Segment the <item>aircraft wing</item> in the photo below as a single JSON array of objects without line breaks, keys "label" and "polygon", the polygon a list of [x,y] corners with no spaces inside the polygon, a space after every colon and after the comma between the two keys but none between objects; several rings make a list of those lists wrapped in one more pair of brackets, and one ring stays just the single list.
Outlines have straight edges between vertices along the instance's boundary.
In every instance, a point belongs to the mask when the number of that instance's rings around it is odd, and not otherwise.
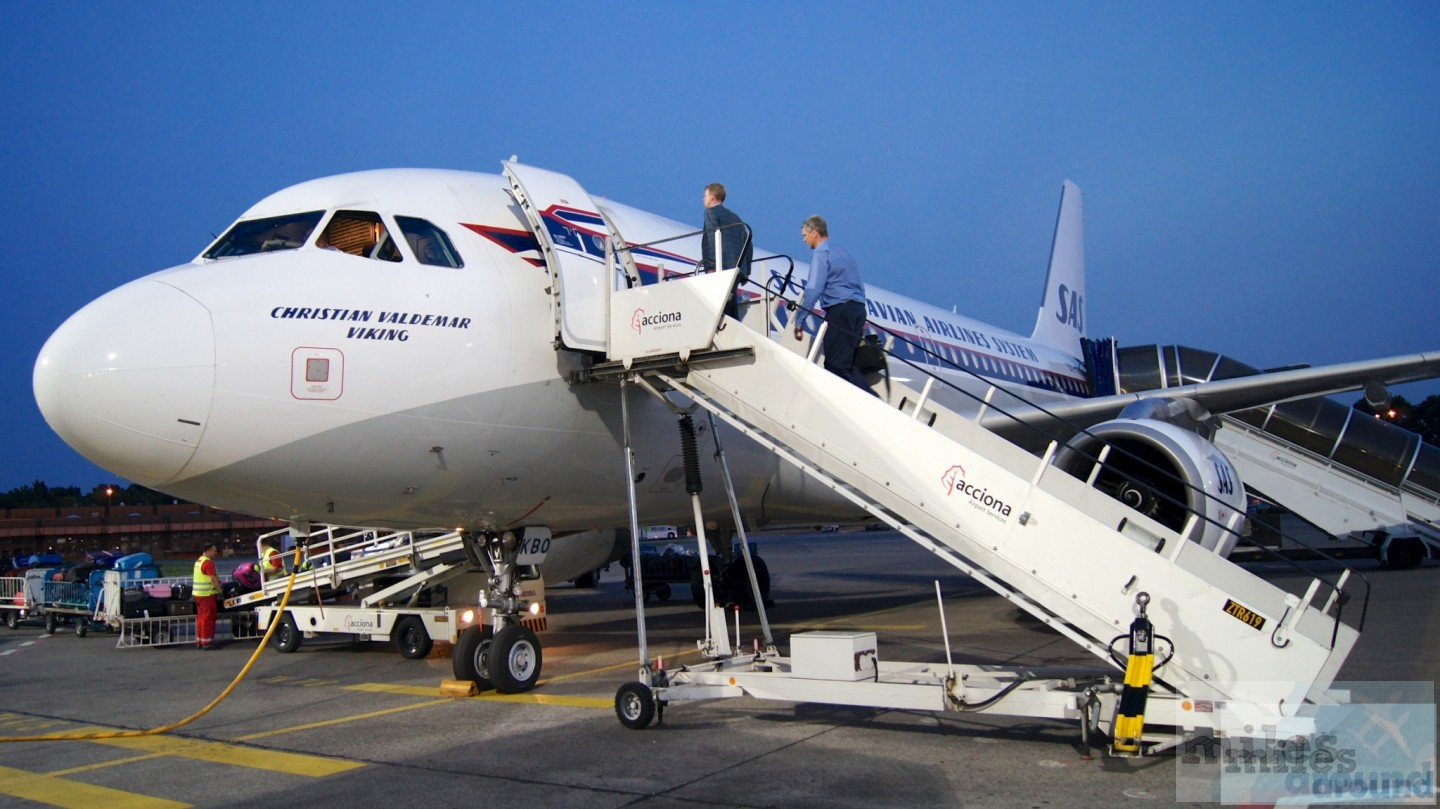
[{"label": "aircraft wing", "polygon": [[1067,438],[1080,428],[1086,428],[1115,417],[1129,404],[1148,399],[1189,400],[1216,415],[1295,400],[1359,390],[1373,383],[1396,384],[1440,377],[1440,351],[1325,366],[1292,369],[1165,388],[1131,392],[1089,399],[1079,399],[1040,407],[997,401],[998,408],[1004,412],[988,412],[981,420],[987,428],[1025,444],[1034,444],[1035,440],[1025,440],[1025,434],[1035,435],[1037,429],[1054,437]]}]

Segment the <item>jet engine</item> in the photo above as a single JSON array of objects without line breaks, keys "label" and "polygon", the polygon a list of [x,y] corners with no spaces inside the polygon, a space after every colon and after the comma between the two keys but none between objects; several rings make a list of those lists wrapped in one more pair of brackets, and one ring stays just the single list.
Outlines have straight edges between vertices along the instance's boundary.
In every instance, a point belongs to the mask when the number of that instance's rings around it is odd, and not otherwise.
[{"label": "jet engine", "polygon": [[[1094,485],[1122,503],[1180,533],[1194,513],[1204,520],[1192,530],[1191,539],[1222,556],[1228,556],[1238,538],[1225,528],[1236,513],[1244,513],[1245,491],[1234,465],[1209,439],[1213,434],[1213,421],[1191,401],[1160,399],[1139,401],[1122,412],[1119,417],[1095,426],[1071,439],[1055,457],[1054,464],[1075,477],[1089,480],[1094,473]],[[1095,475],[1095,466],[1106,445],[1102,468]]]}]

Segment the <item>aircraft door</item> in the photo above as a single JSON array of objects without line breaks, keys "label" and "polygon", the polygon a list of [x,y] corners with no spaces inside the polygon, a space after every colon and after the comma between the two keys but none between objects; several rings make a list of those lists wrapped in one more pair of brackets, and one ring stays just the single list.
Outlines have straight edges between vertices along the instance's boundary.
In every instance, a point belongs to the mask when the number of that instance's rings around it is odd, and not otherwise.
[{"label": "aircraft door", "polygon": [[504,173],[539,242],[552,278],[552,313],[558,338],[565,348],[605,352],[607,331],[606,285],[615,283],[605,271],[605,239],[611,233],[608,223],[588,194],[576,181],[565,175],[505,160]]}]

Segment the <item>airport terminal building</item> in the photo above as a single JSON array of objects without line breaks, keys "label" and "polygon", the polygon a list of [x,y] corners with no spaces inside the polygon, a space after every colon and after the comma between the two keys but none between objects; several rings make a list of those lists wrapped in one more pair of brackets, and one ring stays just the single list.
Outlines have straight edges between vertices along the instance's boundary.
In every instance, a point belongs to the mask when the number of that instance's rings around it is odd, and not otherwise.
[{"label": "airport terminal building", "polygon": [[155,559],[197,556],[206,544],[216,542],[224,556],[254,555],[256,535],[286,526],[284,522],[215,509],[197,504],[171,504],[20,508],[0,509],[0,560],[40,553],[59,553],[65,561],[81,561],[87,551],[149,552]]}]

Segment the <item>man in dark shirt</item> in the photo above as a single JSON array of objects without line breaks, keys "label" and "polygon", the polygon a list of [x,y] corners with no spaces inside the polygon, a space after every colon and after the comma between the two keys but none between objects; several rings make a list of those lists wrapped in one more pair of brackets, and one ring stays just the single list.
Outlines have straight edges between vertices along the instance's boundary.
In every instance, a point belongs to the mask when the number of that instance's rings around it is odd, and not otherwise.
[{"label": "man in dark shirt", "polygon": [[[723,184],[711,183],[705,187],[703,194],[705,209],[702,239],[702,269],[707,270],[738,268],[737,286],[748,280],[753,252],[753,246],[749,229],[738,216],[723,205],[727,192]],[[738,320],[740,316],[734,288],[723,313]],[[717,266],[715,254],[715,231],[721,234],[721,266]]]}]

